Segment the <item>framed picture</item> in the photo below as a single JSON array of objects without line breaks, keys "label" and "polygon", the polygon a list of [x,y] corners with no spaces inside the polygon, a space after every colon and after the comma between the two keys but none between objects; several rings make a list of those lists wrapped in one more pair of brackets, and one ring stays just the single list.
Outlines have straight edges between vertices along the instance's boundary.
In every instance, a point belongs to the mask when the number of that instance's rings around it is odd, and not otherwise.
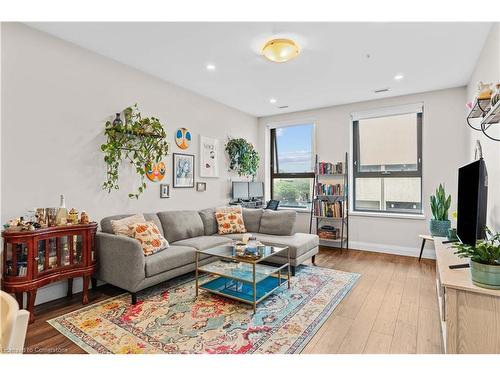
[{"label": "framed picture", "polygon": [[170,198],[169,194],[170,186],[169,184],[160,184],[160,198]]},{"label": "framed picture", "polygon": [[198,192],[202,192],[206,191],[206,183],[204,182],[197,182],[196,185],[196,189]]},{"label": "framed picture", "polygon": [[216,139],[203,136],[200,135],[200,177],[213,178],[219,178],[219,141]]},{"label": "framed picture", "polygon": [[194,163],[195,159],[194,155],[189,154],[185,154],[173,153],[173,188],[194,188]]}]

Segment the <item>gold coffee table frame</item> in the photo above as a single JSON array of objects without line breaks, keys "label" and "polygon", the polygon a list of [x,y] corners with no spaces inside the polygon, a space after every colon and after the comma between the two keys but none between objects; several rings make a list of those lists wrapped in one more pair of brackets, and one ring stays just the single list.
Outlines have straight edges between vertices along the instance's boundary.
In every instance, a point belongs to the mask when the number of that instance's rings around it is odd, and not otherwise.
[{"label": "gold coffee table frame", "polygon": [[[233,246],[220,246],[203,250],[197,250],[195,254],[195,263],[196,297],[198,297],[200,289],[245,303],[252,305],[254,313],[256,312],[257,304],[269,296],[286,283],[289,290],[291,285],[290,280],[291,271],[290,262],[290,252],[289,247],[280,247],[264,245],[258,248],[259,258],[255,259],[237,256]],[[225,284],[227,284],[227,280],[251,285],[252,291],[252,299],[242,297],[247,295],[247,293],[240,292],[239,297],[237,291],[226,289],[232,293],[216,290],[212,286],[217,279],[224,279]],[[265,291],[263,295],[257,297],[257,284],[269,278],[277,278],[277,285]],[[287,251],[287,258],[288,262],[282,265],[273,265],[261,264],[271,257],[284,252]],[[199,266],[201,254],[219,258],[219,260]],[[218,277],[201,284],[199,279],[201,273],[210,274]],[[286,277],[281,273],[285,268],[287,272]]]}]

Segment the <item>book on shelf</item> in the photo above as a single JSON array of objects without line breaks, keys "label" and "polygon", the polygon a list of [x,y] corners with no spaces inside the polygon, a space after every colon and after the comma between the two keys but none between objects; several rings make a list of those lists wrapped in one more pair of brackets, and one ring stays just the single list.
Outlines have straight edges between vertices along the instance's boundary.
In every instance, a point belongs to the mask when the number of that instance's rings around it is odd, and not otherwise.
[{"label": "book on shelf", "polygon": [[341,201],[332,202],[326,201],[314,201],[314,216],[324,217],[343,218],[343,202]]},{"label": "book on shelf", "polygon": [[344,174],[344,162],[331,163],[329,162],[319,162],[318,165],[318,169],[317,173],[321,175],[338,174]]},{"label": "book on shelf", "polygon": [[316,194],[319,195],[343,195],[344,191],[343,185],[341,184],[330,184],[322,183],[318,182],[316,186]]}]

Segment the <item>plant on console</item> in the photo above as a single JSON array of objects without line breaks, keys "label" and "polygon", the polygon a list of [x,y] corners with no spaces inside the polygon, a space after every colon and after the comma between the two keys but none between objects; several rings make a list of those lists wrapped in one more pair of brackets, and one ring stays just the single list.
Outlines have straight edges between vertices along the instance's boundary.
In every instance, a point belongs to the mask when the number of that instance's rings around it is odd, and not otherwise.
[{"label": "plant on console", "polygon": [[242,138],[234,138],[229,140],[225,147],[225,149],[229,156],[229,163],[230,161],[229,169],[238,173],[239,176],[250,176],[254,177],[257,173],[260,157],[252,144]]},{"label": "plant on console", "polygon": [[474,246],[461,243],[454,244],[453,247],[458,251],[454,252],[461,258],[470,258],[471,272],[471,276],[472,280],[476,285],[489,288],[500,289],[500,233],[493,234],[491,230],[486,227],[487,240],[478,240]]},{"label": "plant on console", "polygon": [[102,187],[110,193],[113,189],[119,189],[118,180],[119,176],[118,172],[121,162],[126,160],[135,167],[136,171],[140,178],[140,185],[135,193],[128,193],[129,198],[137,198],[146,188],[145,178],[147,166],[151,163],[156,163],[161,161],[169,152],[169,144],[166,140],[166,133],[159,119],[154,117],[142,117],[137,105],[135,104],[125,109],[124,114],[125,119],[124,123],[107,121],[105,125],[105,134],[107,138],[106,143],[101,145],[101,150],[104,154],[104,160],[107,165],[107,178]]},{"label": "plant on console", "polygon": [[446,237],[448,234],[448,230],[452,224],[448,218],[448,212],[451,205],[451,195],[446,196],[444,187],[441,183],[436,190],[436,194],[430,197],[430,201],[431,209],[433,217],[430,221],[430,231],[433,236],[437,236]]}]

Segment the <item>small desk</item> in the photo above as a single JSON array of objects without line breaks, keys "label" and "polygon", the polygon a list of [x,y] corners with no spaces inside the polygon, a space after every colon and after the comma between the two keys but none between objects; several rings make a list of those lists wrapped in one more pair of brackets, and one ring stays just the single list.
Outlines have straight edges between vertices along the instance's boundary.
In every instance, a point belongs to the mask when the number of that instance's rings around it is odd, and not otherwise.
[{"label": "small desk", "polygon": [[422,240],[421,248],[419,258],[419,262],[420,262],[423,252],[425,245],[426,240],[433,241],[434,241],[434,237],[430,235],[426,235],[422,234],[418,236],[420,237],[419,238],[423,239]]},{"label": "small desk", "polygon": [[436,252],[436,283],[443,341],[446,353],[476,353],[480,354],[493,353],[500,353],[500,303],[500,290],[481,288],[472,283],[469,268],[455,269],[450,269],[449,265],[467,263],[467,259],[460,258],[455,254],[451,244],[442,244],[447,239],[443,237],[437,237],[433,239]]}]

